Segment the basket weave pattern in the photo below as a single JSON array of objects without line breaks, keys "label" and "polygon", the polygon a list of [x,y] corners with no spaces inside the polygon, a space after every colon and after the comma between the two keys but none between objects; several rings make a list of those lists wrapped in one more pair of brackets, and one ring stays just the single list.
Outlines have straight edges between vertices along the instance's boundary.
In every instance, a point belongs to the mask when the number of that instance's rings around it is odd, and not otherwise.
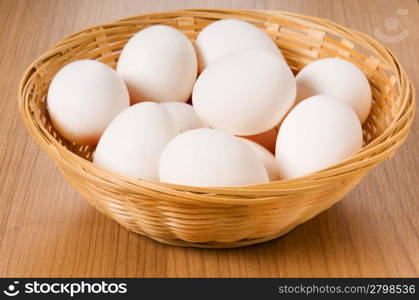
[{"label": "basket weave pattern", "polygon": [[[394,154],[406,138],[413,119],[415,106],[413,88],[404,71],[394,55],[374,40],[363,34],[323,19],[276,11],[197,10],[187,10],[137,16],[87,29],[70,36],[55,45],[32,64],[23,76],[19,90],[19,108],[26,126],[33,137],[50,155],[65,177],[92,205],[128,229],[168,244],[209,248],[223,248],[243,246],[266,241],[282,235],[326,209],[343,197],[363,178],[369,170]],[[154,24],[165,24],[180,29],[192,40],[208,23],[225,18],[237,18],[253,23],[271,36],[281,50],[292,70],[296,72],[312,61],[324,57],[340,57],[350,61],[362,69],[370,81],[374,99],[370,115],[363,127],[364,139],[364,149],[345,161],[322,171],[304,177],[245,187],[225,188],[206,188],[179,186],[147,180],[132,179],[113,173],[91,163],[93,147],[74,144],[61,137],[51,125],[46,106],[46,96],[49,84],[60,68],[72,61],[82,59],[97,59],[115,68],[121,50],[129,38],[141,29]]]}]

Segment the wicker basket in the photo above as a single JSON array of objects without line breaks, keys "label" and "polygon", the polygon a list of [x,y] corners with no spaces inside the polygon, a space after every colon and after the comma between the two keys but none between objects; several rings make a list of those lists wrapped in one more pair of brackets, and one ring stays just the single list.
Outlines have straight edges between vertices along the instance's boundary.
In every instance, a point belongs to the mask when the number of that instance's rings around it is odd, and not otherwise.
[{"label": "wicker basket", "polygon": [[[415,106],[413,88],[397,59],[391,52],[366,35],[323,19],[276,11],[208,10],[186,10],[136,16],[111,23],[93,27],[74,34],[59,42],[34,62],[23,75],[19,90],[19,105],[21,114],[27,128],[35,140],[48,152],[65,177],[92,205],[128,229],[167,244],[208,248],[223,248],[236,247],[268,241],[284,234],[328,208],[354,188],[370,169],[393,155],[406,138],[413,119]],[[364,71],[371,84],[374,98],[371,113],[363,128],[365,146],[360,152],[343,162],[320,172],[304,177],[245,187],[225,188],[202,188],[173,185],[147,180],[134,179],[115,174],[91,163],[94,148],[71,143],[60,136],[51,125],[45,103],[48,86],[55,73],[67,63],[80,59],[95,59],[115,67],[120,51],[131,36],[142,28],[155,24],[165,24],[178,28],[193,40],[199,31],[209,23],[224,18],[234,18],[246,20],[265,30],[278,45],[294,72],[316,59],[326,57],[341,57],[351,61]]]}]

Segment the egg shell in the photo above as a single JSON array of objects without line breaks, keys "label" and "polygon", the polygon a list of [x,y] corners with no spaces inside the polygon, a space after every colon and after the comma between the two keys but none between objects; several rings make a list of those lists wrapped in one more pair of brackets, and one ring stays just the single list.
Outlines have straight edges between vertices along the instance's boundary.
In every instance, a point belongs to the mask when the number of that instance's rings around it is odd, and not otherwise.
[{"label": "egg shell", "polygon": [[361,149],[363,144],[362,129],[358,117],[349,105],[331,96],[319,95],[308,98],[297,105],[287,116],[282,123],[278,133],[276,148],[276,157],[278,162],[280,177],[288,179],[303,176],[324,169],[340,162],[348,158]]},{"label": "egg shell", "polygon": [[362,124],[365,122],[371,109],[372,97],[371,89],[367,78],[361,70],[353,64],[345,60],[338,58],[325,58],[312,62],[305,67],[296,75],[297,87],[297,103],[309,97],[321,94],[335,97],[348,104],[355,110]]},{"label": "egg shell", "polygon": [[163,107],[156,103],[148,102],[142,102],[129,107],[117,116],[108,127],[102,136],[97,146],[94,156],[93,162],[116,173],[136,178],[158,180],[158,162],[162,151],[168,142],[180,132],[175,121],[168,111]]},{"label": "egg shell", "polygon": [[265,148],[263,147],[259,144],[247,139],[243,139],[255,152],[264,165],[264,166],[266,170],[270,181],[280,180],[280,178],[277,161],[274,155],[269,151]]},{"label": "egg shell", "polygon": [[280,51],[269,36],[259,28],[254,25],[247,22],[235,19],[223,19],[212,23],[205,27],[198,35],[195,42],[195,47],[197,52],[198,60],[199,72],[202,72],[206,67],[225,55],[242,50],[255,49],[263,50],[279,56],[284,60]]},{"label": "egg shell", "polygon": [[275,127],[271,129],[262,133],[256,135],[246,136],[242,136],[245,138],[252,141],[257,143],[265,148],[274,154],[275,152],[276,139],[278,134],[278,129],[279,128]]},{"label": "egg shell", "polygon": [[106,65],[100,62],[92,60],[79,60],[68,64],[61,69],[53,78],[49,87],[47,98],[47,106],[49,115],[54,128],[64,137],[68,140],[80,144],[86,144],[95,145],[106,128],[116,115],[129,106],[129,98],[128,91],[123,81],[113,69]]},{"label": "egg shell", "polygon": [[203,121],[199,119],[192,105],[181,102],[165,102],[160,104],[165,107],[174,118],[178,125],[180,132],[184,132],[190,130],[200,128],[204,128],[209,127]]},{"label": "egg shell", "polygon": [[157,102],[174,101],[186,102],[189,98],[197,75],[197,60],[193,45],[187,37],[180,31],[172,27],[163,25],[155,25],[142,30],[133,36],[124,47],[120,55],[117,67],[117,71],[125,81],[128,87],[132,103],[136,103],[142,101],[153,101]]},{"label": "egg shell", "polygon": [[164,150],[161,156],[159,166],[159,176],[161,181],[175,184],[205,187],[228,187],[248,185],[268,182],[268,175],[262,162],[252,148],[239,138],[217,130],[204,128],[187,131],[181,134],[171,140]]},{"label": "egg shell", "polygon": [[211,127],[236,135],[255,135],[266,131],[277,125],[295,102],[296,88],[295,79],[290,69],[280,58],[265,51],[255,50],[246,50],[224,56],[206,68],[201,74],[195,84],[192,96],[193,105],[198,116]]}]

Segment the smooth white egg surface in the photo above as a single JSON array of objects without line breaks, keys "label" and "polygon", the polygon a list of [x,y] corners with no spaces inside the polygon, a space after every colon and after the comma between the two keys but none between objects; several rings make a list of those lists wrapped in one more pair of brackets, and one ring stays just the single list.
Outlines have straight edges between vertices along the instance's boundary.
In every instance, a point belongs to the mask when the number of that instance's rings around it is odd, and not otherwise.
[{"label": "smooth white egg surface", "polygon": [[254,150],[241,139],[220,131],[212,129],[202,128],[204,129],[196,129],[184,132],[171,140],[162,153],[159,165],[159,176],[161,181],[175,184],[205,187],[228,187],[248,185],[268,182],[268,175],[262,162],[257,155]]},{"label": "smooth white egg surface", "polygon": [[123,81],[113,69],[106,65],[100,62],[92,60],[80,60],[68,64],[59,71],[52,80],[48,90],[47,101],[47,106],[50,118],[52,123],[55,128],[62,136],[70,141],[80,144],[86,144],[95,145],[106,128],[116,115],[129,106],[129,97],[127,89]]},{"label": "smooth white egg surface", "polygon": [[276,148],[276,157],[278,161],[279,171],[281,177],[287,179],[303,176],[323,169],[338,163],[348,158],[362,148],[363,142],[362,130],[360,122],[356,114],[349,105],[331,96],[318,95],[307,99],[297,105],[287,116],[282,123],[278,133]]},{"label": "smooth white egg surface", "polygon": [[366,121],[370,111],[372,100],[372,95],[370,86],[367,78],[361,70],[353,64],[345,60],[338,58],[324,58],[313,62],[302,69],[296,76],[297,86],[297,103],[309,97],[321,94],[335,97],[343,101],[351,106],[357,114],[362,124]]},{"label": "smooth white egg surface", "polygon": [[180,102],[165,102],[160,104],[165,107],[172,115],[177,123],[179,128],[181,133],[182,132],[194,129],[209,127],[203,121],[199,119],[192,105],[186,103]]},{"label": "smooth white egg surface", "polygon": [[235,19],[224,19],[212,23],[205,27],[198,35],[195,42],[195,46],[198,58],[199,71],[202,72],[206,67],[214,62],[222,56],[241,50],[256,49],[263,50],[279,56],[282,60],[283,57],[280,51],[269,36],[259,28],[254,25],[247,22]]},{"label": "smooth white egg surface", "polygon": [[259,144],[250,140],[246,139],[243,138],[243,142],[244,140],[255,152],[263,163],[267,172],[270,181],[280,180],[280,178],[277,161],[274,155],[269,151],[265,148]]},{"label": "smooth white egg surface", "polygon": [[278,132],[278,128],[274,126],[274,128],[256,135],[246,136],[242,136],[245,138],[252,141],[257,143],[262,146],[268,150],[272,153],[275,153],[275,150],[276,140]]},{"label": "smooth white egg surface", "polygon": [[197,60],[194,48],[189,39],[180,31],[172,27],[161,25],[155,25],[142,30],[133,36],[124,47],[120,55],[117,67],[117,71],[124,80],[128,87],[132,103],[136,103],[142,101],[153,101],[157,102],[174,101],[186,102],[190,97],[191,93],[197,74]]},{"label": "smooth white egg surface", "polygon": [[163,107],[156,103],[148,102],[143,102],[134,105],[121,112],[112,122],[101,137],[96,149],[93,162],[116,173],[136,178],[158,180],[158,164],[161,152],[169,141],[180,132],[175,121],[168,111]]},{"label": "smooth white egg surface", "polygon": [[205,123],[214,128],[236,135],[255,135],[271,129],[279,123],[295,102],[296,88],[295,79],[290,69],[280,58],[265,51],[253,50],[246,50],[224,56],[208,67],[203,71],[196,82],[193,91],[192,100],[196,113]]}]

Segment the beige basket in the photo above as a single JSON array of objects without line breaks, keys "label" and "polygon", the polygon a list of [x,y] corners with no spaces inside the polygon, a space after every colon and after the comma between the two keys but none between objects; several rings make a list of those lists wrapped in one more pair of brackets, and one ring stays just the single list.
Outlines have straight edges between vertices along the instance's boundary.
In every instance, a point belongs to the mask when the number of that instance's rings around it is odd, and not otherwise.
[{"label": "beige basket", "polygon": [[[72,35],[57,44],[35,61],[24,74],[19,89],[19,105],[21,114],[28,130],[36,141],[48,152],[65,177],[91,204],[126,228],[167,244],[208,248],[223,248],[244,246],[270,240],[282,235],[326,209],[343,197],[363,178],[370,169],[393,155],[406,138],[413,119],[415,106],[412,86],[397,59],[391,52],[366,35],[323,19],[276,11],[211,10],[185,10],[136,16],[111,23],[92,27]],[[131,36],[143,28],[156,24],[164,24],[178,28],[193,40],[201,29],[211,22],[224,18],[236,18],[250,22],[266,31],[282,51],[292,69],[296,72],[308,63],[319,58],[335,56],[349,60],[364,71],[372,87],[374,101],[369,118],[363,127],[365,146],[361,151],[346,161],[322,171],[304,177],[245,187],[225,188],[202,188],[172,185],[153,181],[133,179],[115,174],[91,163],[93,148],[74,144],[61,137],[53,128],[48,116],[45,101],[49,83],[57,71],[71,61],[82,59],[97,59],[115,68],[120,51]]]}]

